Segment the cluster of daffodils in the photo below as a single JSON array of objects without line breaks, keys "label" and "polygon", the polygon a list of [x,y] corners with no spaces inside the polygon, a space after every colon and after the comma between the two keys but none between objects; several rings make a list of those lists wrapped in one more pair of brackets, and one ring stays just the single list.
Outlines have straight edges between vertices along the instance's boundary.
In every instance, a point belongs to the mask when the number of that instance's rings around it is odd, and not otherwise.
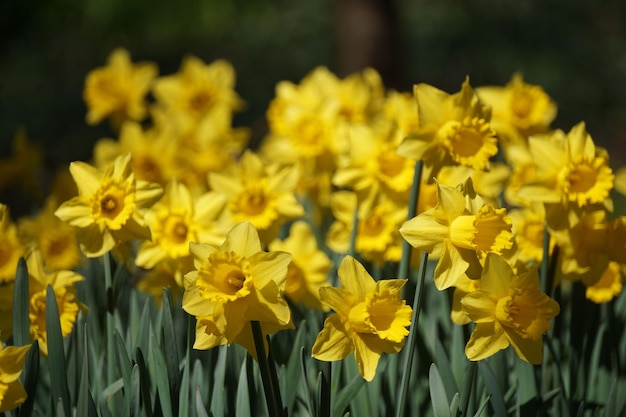
[{"label": "cluster of daffodils", "polygon": [[[556,266],[553,286],[579,281],[586,286],[589,300],[605,303],[621,292],[626,260],[626,217],[612,218],[611,189],[624,190],[626,185],[616,181],[605,150],[597,148],[582,122],[567,132],[550,129],[557,107],[541,88],[526,83],[516,74],[506,86],[473,88],[467,78],[457,93],[449,94],[427,84],[416,85],[413,94],[386,90],[378,74],[370,68],[341,80],[325,68],[316,68],[299,83],[279,82],[267,112],[268,130],[258,150],[245,149],[250,131],[232,126],[233,113],[245,105],[234,89],[235,70],[225,60],[207,64],[195,57],[187,57],[176,74],[159,77],[154,63],[133,63],[127,51],[118,48],[110,56],[106,66],[93,70],[86,78],[84,93],[90,125],[109,120],[117,138],[103,138],[95,144],[92,163],[74,162],[68,167],[75,184],[52,192],[37,215],[12,222],[6,205],[0,205],[0,331],[3,342],[11,336],[12,287],[19,258],[25,256],[29,273],[31,334],[46,355],[45,291],[51,285],[59,306],[63,336],[69,334],[81,306],[74,285],[85,278],[75,272],[84,260],[111,253],[138,278],[138,288],[158,298],[165,285],[182,301],[182,308],[196,319],[195,349],[206,349],[225,344],[240,344],[257,357],[253,326],[259,326],[263,335],[299,326],[290,313],[297,305],[329,314],[312,348],[312,356],[323,361],[339,360],[354,352],[363,379],[373,380],[381,353],[397,353],[403,346],[413,313],[400,294],[407,279],[380,279],[383,267],[409,257],[404,241],[436,262],[434,284],[439,291],[454,291],[451,320],[458,324],[476,323],[465,350],[469,360],[482,360],[511,345],[522,359],[535,364],[542,361],[542,340],[560,306],[541,289],[537,268],[549,248]],[[16,367],[25,352],[7,345],[0,353],[0,411],[19,404],[21,390],[15,384]],[[334,254],[343,257],[337,269],[339,288],[331,286]],[[417,210],[407,214],[412,192],[417,195]]]}]

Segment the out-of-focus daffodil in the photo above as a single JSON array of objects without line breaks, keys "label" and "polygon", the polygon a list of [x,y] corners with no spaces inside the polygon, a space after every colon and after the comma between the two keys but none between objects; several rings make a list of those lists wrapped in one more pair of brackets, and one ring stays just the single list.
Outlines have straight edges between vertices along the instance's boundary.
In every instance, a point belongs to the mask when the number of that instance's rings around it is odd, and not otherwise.
[{"label": "out-of-focus daffodil", "polygon": [[41,252],[47,269],[52,271],[61,270],[72,270],[80,264],[81,260],[81,254],[77,234],[75,228],[62,221],[54,214],[58,206],[56,198],[49,198],[40,212],[34,217],[25,217],[20,219],[18,228],[20,236],[27,247],[34,248],[38,248]]},{"label": "out-of-focus daffodil", "polygon": [[53,288],[59,312],[61,331],[63,337],[71,332],[78,313],[81,306],[76,296],[75,284],[84,280],[83,276],[68,270],[50,272],[45,269],[42,256],[40,251],[35,250],[30,252],[26,260],[29,275],[30,309],[29,313],[31,338],[39,340],[39,346],[43,355],[48,355],[46,320],[46,296],[48,284]]},{"label": "out-of-focus daffodil", "polygon": [[31,346],[14,347],[16,346],[8,346],[4,347],[0,343],[0,412],[5,412],[16,408],[26,400],[27,394],[22,384],[19,379],[27,352]]},{"label": "out-of-focus daffodil", "polygon": [[11,220],[9,207],[0,202],[0,284],[13,282],[15,278],[15,274],[19,259],[24,253],[24,248],[18,236],[18,230],[16,224]]},{"label": "out-of-focus daffodil", "polygon": [[162,262],[166,262],[170,264],[169,268],[173,273],[178,286],[183,287],[183,275],[190,271],[193,264],[189,250],[189,242],[204,243],[217,246],[223,242],[226,232],[219,226],[218,219],[224,209],[226,200],[222,194],[210,192],[193,199],[187,187],[173,179],[166,187],[163,197],[146,212],[144,218],[151,232],[151,240],[142,242],[135,261],[137,265],[143,268],[150,269]]},{"label": "out-of-focus daffodil", "polygon": [[382,353],[398,353],[403,346],[411,320],[412,309],[400,297],[401,290],[407,279],[389,279],[376,282],[359,262],[347,255],[340,265],[338,272],[341,288],[325,287],[320,289],[321,301],[336,313],[328,317],[312,348],[312,356],[323,361],[332,361],[341,360],[354,351],[360,374],[365,380],[370,381],[374,378],[378,362]]},{"label": "out-of-focus daffodil", "polygon": [[93,125],[97,124],[110,115],[116,124],[120,125],[123,120],[128,119],[139,121],[145,117],[146,113],[145,97],[157,73],[157,66],[152,63],[132,63],[128,51],[119,47],[109,55],[106,66],[94,69],[86,77],[83,97],[88,109],[86,118],[88,123]]},{"label": "out-of-focus daffodil", "polygon": [[108,169],[103,172],[88,164],[81,162],[73,162],[70,166],[70,171],[78,187],[79,195],[65,202],[56,210],[55,215],[71,225],[77,227],[81,249],[87,257],[98,257],[115,248],[118,243],[139,239],[150,239],[150,232],[144,222],[142,210],[153,204],[162,194],[162,187],[155,183],[136,180],[131,168],[131,155],[127,154],[118,157]]},{"label": "out-of-focus daffodil", "polygon": [[242,345],[255,357],[257,356],[250,326],[250,321],[259,321],[264,334],[293,326],[289,307],[283,296],[291,256],[284,252],[263,252],[256,229],[250,223],[245,222],[237,225],[229,232],[224,243],[218,247],[205,244],[191,244],[190,250],[194,260],[195,270],[185,274],[183,302],[183,309],[197,318],[195,349],[209,349],[219,345],[235,343]]},{"label": "out-of-focus daffodil", "polygon": [[566,134],[562,131],[558,130],[546,135],[532,136],[529,140],[530,150],[536,171],[535,177],[519,188],[520,197],[532,201],[543,202],[546,206],[546,215],[548,222],[553,229],[563,229],[575,224],[582,209],[602,208],[611,211],[612,203],[609,194],[613,186],[614,175],[608,163],[608,156],[604,150],[597,148],[585,128],[585,124],[581,122],[575,126]]},{"label": "out-of-focus daffodil", "polygon": [[303,221],[297,221],[290,228],[289,236],[284,240],[276,240],[269,244],[270,251],[283,251],[291,253],[292,259],[289,265],[287,278],[285,286],[285,296],[296,303],[300,303],[310,308],[322,310],[328,309],[321,302],[319,298],[319,288],[328,284],[328,274],[332,264],[327,255],[319,249],[316,239],[309,225]]},{"label": "out-of-focus daffodil", "polygon": [[551,328],[550,320],[560,312],[559,304],[543,293],[539,287],[539,279],[536,269],[516,274],[506,260],[497,254],[488,253],[480,282],[480,288],[466,295],[462,300],[463,309],[468,318],[477,324],[465,348],[466,356],[473,361],[482,360],[511,345],[520,358],[533,364],[541,364],[543,349],[542,335]]},{"label": "out-of-focus daffodil", "polygon": [[294,193],[299,179],[299,170],[294,166],[264,165],[260,157],[250,151],[246,151],[242,156],[238,165],[224,172],[209,174],[209,182],[212,190],[225,195],[227,199],[227,212],[233,223],[250,222],[257,230],[264,245],[268,244],[276,237],[280,227],[285,221],[292,220],[304,215],[304,210],[297,200]]},{"label": "out-of-focus daffodil", "polygon": [[623,288],[623,276],[620,263],[614,262],[610,262],[598,281],[594,284],[586,288],[585,294],[586,298],[598,304],[610,302],[612,300],[620,294]]}]

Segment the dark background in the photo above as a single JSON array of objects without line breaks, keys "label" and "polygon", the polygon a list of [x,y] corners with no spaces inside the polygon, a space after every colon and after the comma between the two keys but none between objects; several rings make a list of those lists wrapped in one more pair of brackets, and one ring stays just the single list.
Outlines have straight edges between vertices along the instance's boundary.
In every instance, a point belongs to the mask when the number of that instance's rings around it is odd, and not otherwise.
[{"label": "dark background", "polygon": [[185,54],[194,54],[208,62],[220,57],[231,61],[237,72],[237,91],[248,103],[246,111],[236,117],[235,125],[256,126],[256,142],[262,135],[264,114],[278,80],[298,81],[317,65],[325,65],[342,77],[369,64],[380,70],[388,87],[409,91],[414,83],[426,82],[449,92],[458,91],[466,74],[473,85],[506,84],[514,71],[521,71],[527,82],[542,85],[560,107],[554,126],[566,130],[583,119],[597,144],[609,148],[613,169],[626,163],[624,144],[626,137],[626,11],[622,1],[492,0],[455,1],[451,0],[308,0],[304,1],[284,0],[249,1],[239,0],[184,0],[176,5],[163,0],[0,0],[0,157],[10,154],[10,144],[18,127],[25,127],[31,140],[44,148],[46,167],[57,167],[76,159],[89,160],[93,143],[103,136],[115,137],[106,121],[95,128],[85,125],[85,109],[81,96],[85,75],[93,68],[104,65],[108,54],[117,46],[128,48],[134,61],[149,60],[158,63],[161,76],[176,72]]}]

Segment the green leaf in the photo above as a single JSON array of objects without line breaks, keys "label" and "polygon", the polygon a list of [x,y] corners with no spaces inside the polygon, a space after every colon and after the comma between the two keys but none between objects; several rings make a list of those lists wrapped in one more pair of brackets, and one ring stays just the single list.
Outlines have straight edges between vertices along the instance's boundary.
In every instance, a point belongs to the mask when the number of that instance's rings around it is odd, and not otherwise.
[{"label": "green leaf", "polygon": [[[131,374],[133,365],[131,361],[125,346],[124,342],[120,333],[116,330],[114,334],[114,339],[117,362],[120,374],[122,375],[123,385],[127,387],[131,386]],[[127,409],[130,410],[130,396],[126,395],[125,398],[125,404]]]},{"label": "green leaf", "polygon": [[141,315],[140,324],[137,337],[136,346],[133,346],[140,348],[142,352],[145,351],[147,352],[149,348],[149,338],[151,326],[150,313],[150,299],[146,299],[143,310]]},{"label": "green leaf", "polygon": [[139,369],[141,394],[145,411],[146,417],[153,417],[151,398],[150,391],[150,380],[148,371],[146,366],[144,357],[141,350],[138,346],[135,351],[135,358]]},{"label": "green leaf", "polygon": [[48,363],[50,376],[51,392],[53,399],[61,400],[64,412],[66,416],[71,416],[70,401],[69,391],[67,382],[65,353],[64,348],[59,317],[59,312],[55,295],[52,286],[48,285],[46,295],[46,325],[48,348]]},{"label": "green leaf", "polygon": [[307,357],[305,354],[305,350],[303,346],[300,350],[300,364],[302,373],[302,377],[301,379],[304,385],[304,401],[310,416],[314,416],[315,414],[314,402],[309,387],[307,368],[306,361]]},{"label": "green leaf", "polygon": [[429,372],[429,382],[432,405],[435,417],[451,417],[449,401],[446,393],[445,388],[436,364],[432,363],[430,367]]},{"label": "green leaf", "polygon": [[179,398],[179,416],[189,416],[190,386],[190,379],[191,365],[190,356],[194,338],[195,336],[194,321],[194,317],[186,313],[187,317],[187,344],[184,362],[183,373],[181,383],[181,388]]},{"label": "green leaf", "polygon": [[306,321],[303,320],[298,327],[287,364],[286,369],[279,375],[282,377],[281,386],[285,387],[285,405],[291,413],[295,404],[299,385],[294,382],[303,377],[300,365],[300,350],[304,347],[307,328]]},{"label": "green leaf", "polygon": [[76,413],[77,416],[97,417],[97,414],[93,400],[89,391],[89,371],[88,348],[88,340],[87,325],[83,324],[83,354],[81,375]]},{"label": "green leaf", "polygon": [[243,361],[239,375],[239,377],[236,395],[236,402],[235,417],[251,417],[250,400],[248,383],[247,370],[250,356],[246,356]]},{"label": "green leaf", "polygon": [[491,403],[496,416],[501,417],[506,417],[507,415],[506,407],[502,392],[501,391],[500,386],[493,372],[489,366],[485,361],[480,361],[478,364],[478,369],[485,383],[487,390],[491,397]]},{"label": "green leaf", "polygon": [[615,380],[608,394],[605,407],[605,417],[618,417],[619,415],[617,403],[617,392],[618,382],[619,381]]},{"label": "green leaf", "polygon": [[40,357],[38,341],[36,339],[26,354],[22,373],[20,377],[21,379],[27,395],[26,401],[19,407],[19,417],[31,417],[35,400],[37,387],[37,383],[39,379],[39,373]]},{"label": "green leaf", "polygon": [[170,389],[167,366],[164,356],[154,337],[153,336],[149,354],[151,374],[156,385],[162,412],[164,417],[172,417],[172,404],[170,394]]},{"label": "green leaf", "polygon": [[470,396],[471,392],[476,380],[477,364],[475,361],[467,361],[467,367],[464,378],[460,393],[459,410],[463,416],[467,414],[469,406]]},{"label": "green leaf", "polygon": [[130,396],[130,417],[140,417],[141,401],[141,391],[140,374],[139,365],[135,364],[132,369],[131,373]]},{"label": "green leaf", "polygon": [[318,391],[318,417],[329,417],[331,416],[330,412],[331,408],[330,399],[330,385],[324,373],[320,371],[318,375],[318,381],[317,385]]},{"label": "green leaf", "polygon": [[334,402],[334,406],[332,415],[336,416],[342,414],[348,406],[352,400],[357,394],[365,384],[365,380],[359,375],[355,375],[352,379],[337,395],[337,397]]},{"label": "green leaf", "polygon": [[180,365],[180,358],[177,346],[177,340],[173,321],[172,304],[172,297],[170,287],[164,289],[163,294],[162,314],[163,348],[167,369],[171,402],[171,410],[178,410],[178,395],[180,390],[181,378],[179,367]]},{"label": "green leaf", "polygon": [[450,361],[442,344],[438,337],[435,342],[435,350],[434,355],[435,359],[435,363],[445,389],[448,398],[452,397],[459,391],[450,365]]},{"label": "green leaf", "polygon": [[196,409],[198,417],[209,417],[209,415],[203,403],[199,387],[196,387],[195,393],[195,397]]},{"label": "green leaf", "polygon": [[26,263],[24,258],[19,258],[14,285],[12,316],[13,340],[14,346],[24,346],[30,344],[30,322],[29,315],[30,307],[29,284],[29,277]]},{"label": "green leaf", "polygon": [[474,413],[474,417],[480,417],[484,409],[485,409],[491,398],[491,395],[489,395],[483,399],[480,404],[475,414]]},{"label": "green leaf", "polygon": [[226,371],[227,353],[228,346],[223,345],[218,348],[218,357],[215,364],[214,377],[214,381],[211,399],[210,411],[213,417],[221,417],[225,415],[226,409],[226,404],[225,388],[224,384]]},{"label": "green leaf", "polygon": [[459,400],[460,398],[459,393],[455,393],[450,403],[450,412],[451,416],[455,416],[458,414],[459,410]]}]

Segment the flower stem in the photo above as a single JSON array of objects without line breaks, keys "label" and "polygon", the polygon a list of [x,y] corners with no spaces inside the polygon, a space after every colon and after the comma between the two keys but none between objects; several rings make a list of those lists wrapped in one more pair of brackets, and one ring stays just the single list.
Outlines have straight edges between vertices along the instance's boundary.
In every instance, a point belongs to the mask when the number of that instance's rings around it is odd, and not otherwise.
[{"label": "flower stem", "polygon": [[264,389],[265,396],[270,417],[278,417],[282,416],[282,407],[276,399],[280,399],[280,392],[278,392],[278,386],[275,387],[273,383],[270,368],[270,364],[266,355],[263,336],[261,326],[259,321],[252,321],[250,322],[258,360],[262,382]]},{"label": "flower stem", "polygon": [[416,291],[413,304],[413,314],[405,348],[405,353],[403,371],[397,404],[395,417],[401,417],[404,413],[404,411],[410,378],[416,340],[416,336],[418,331],[418,324],[421,307],[428,256],[428,252],[422,252],[418,281],[416,285]]},{"label": "flower stem", "polygon": [[[415,166],[413,182],[411,190],[407,215],[407,220],[412,219],[416,213],[419,195],[422,170],[423,163],[420,159]],[[407,240],[403,240],[402,249],[402,256],[400,262],[398,274],[398,278],[408,278],[409,270],[411,255],[411,247]]]},{"label": "flower stem", "polygon": [[114,307],[112,282],[111,265],[110,252],[106,252],[103,259],[104,265],[105,284],[106,306],[106,321],[107,331],[106,335],[107,353],[107,383],[112,384],[115,380],[115,358],[114,335],[114,319],[113,315]]}]

